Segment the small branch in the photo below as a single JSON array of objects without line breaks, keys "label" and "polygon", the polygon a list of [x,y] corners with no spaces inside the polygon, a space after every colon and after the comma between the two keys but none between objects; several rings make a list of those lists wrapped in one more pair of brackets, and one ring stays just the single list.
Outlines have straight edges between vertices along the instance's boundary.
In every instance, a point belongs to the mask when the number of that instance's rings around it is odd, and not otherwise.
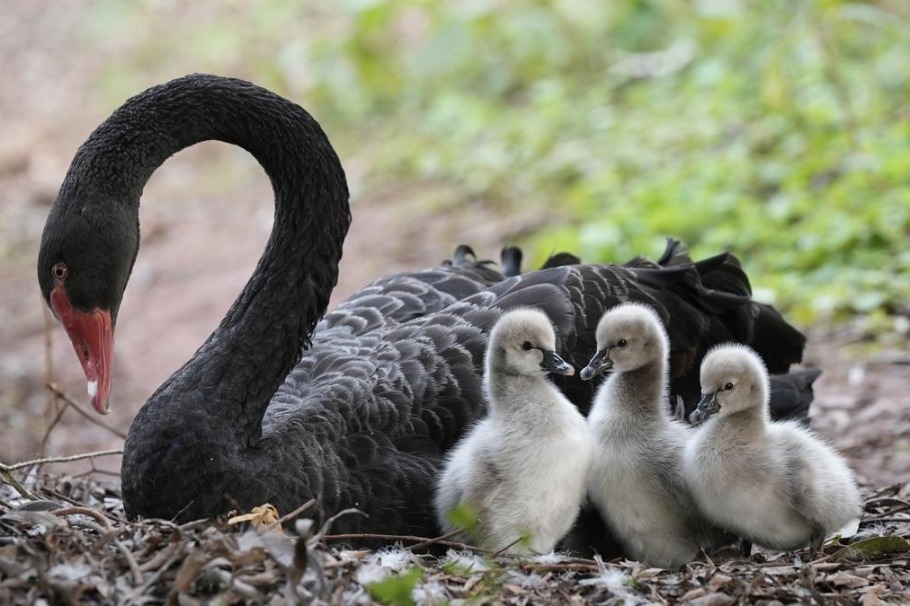
[{"label": "small branch", "polygon": [[270,530],[277,527],[286,522],[294,518],[311,507],[315,504],[315,499],[311,499],[293,511],[281,517],[275,522],[267,526],[265,530]]},{"label": "small branch", "polygon": [[[58,400],[56,396],[49,394],[45,401],[44,415],[46,426],[45,434],[42,439],[40,452],[42,456],[46,456],[47,446],[52,429],[56,426],[66,409],[66,406],[58,406]],[[40,305],[43,311],[44,329],[44,348],[45,384],[51,383],[54,375],[53,370],[53,360],[52,349],[53,341],[52,320],[51,315],[46,305]],[[49,423],[46,422],[52,411],[56,411],[53,420]]]},{"label": "small branch", "polygon": [[[63,415],[68,408],[66,405],[61,405],[56,411],[54,418],[48,424],[41,442],[41,454],[45,455],[47,451],[47,447],[50,437],[52,431],[57,425],[62,418]],[[46,404],[46,412],[50,412],[52,404]],[[50,402],[56,402],[57,400],[56,396],[53,396],[50,400]]]},{"label": "small branch", "polygon": [[117,478],[121,477],[121,473],[117,471],[96,468],[93,464],[92,469],[81,472],[73,475],[72,477],[76,478],[80,478],[87,477],[93,475],[101,475],[113,477]]},{"label": "small branch", "polygon": [[40,485],[36,488],[46,495],[68,503],[74,506],[78,507],[83,506],[83,504],[53,489],[43,485]]},{"label": "small branch", "polygon": [[7,467],[0,462],[0,474],[14,489],[18,491],[20,495],[32,501],[37,500],[37,496],[14,478],[11,472],[11,469],[7,469]]},{"label": "small branch", "polygon": [[309,540],[315,543],[324,539],[334,521],[346,515],[353,514],[361,515],[365,517],[369,517],[369,515],[359,509],[353,508],[347,508],[336,513],[327,520],[316,534],[312,536]]},{"label": "small branch", "polygon": [[136,586],[131,593],[127,595],[121,600],[120,604],[129,604],[137,597],[147,592],[169,568],[175,564],[184,554],[186,547],[186,542],[181,542],[168,559],[140,586]]},{"label": "small branch", "polygon": [[104,514],[88,507],[82,506],[72,506],[74,507],[63,508],[55,510],[51,513],[59,517],[71,515],[83,515],[91,517],[97,520],[103,525],[105,530],[108,531],[112,529],[109,521]]},{"label": "small branch", "polygon": [[106,456],[123,454],[123,449],[114,449],[112,450],[98,451],[94,452],[60,457],[48,457],[7,465],[0,462],[0,472],[10,472],[19,469],[35,465],[42,465],[50,463],[62,463],[94,458],[100,456]]},{"label": "small branch", "polygon": [[322,540],[327,541],[357,540],[362,539],[382,540],[390,543],[398,541],[409,542],[416,542],[420,543],[429,542],[443,546],[448,547],[481,553],[488,553],[484,549],[461,543],[437,539],[432,539],[425,537],[406,535],[390,535],[366,533],[353,533],[349,534],[323,535]]},{"label": "small branch", "polygon": [[508,550],[523,540],[521,536],[512,542],[501,548],[492,554],[494,558],[502,555]]},{"label": "small branch", "polygon": [[141,586],[144,581],[144,576],[137,562],[124,543],[118,540],[117,539],[114,543],[117,548],[126,560],[133,577],[133,586]]},{"label": "small branch", "polygon": [[416,550],[425,548],[435,544],[439,544],[465,531],[462,529],[457,529],[441,536],[418,543],[408,548],[410,550]]},{"label": "small branch", "polygon": [[880,504],[883,506],[889,504],[895,506],[888,511],[901,511],[910,509],[910,503],[907,502],[900,499],[892,498],[881,498],[879,499],[874,499],[866,502],[865,507],[876,506],[874,505]]},{"label": "small branch", "polygon": [[127,437],[125,433],[101,420],[101,419],[85,410],[55,384],[47,382],[46,387],[48,389],[67,404],[75,409],[81,415],[93,423],[108,430],[115,435],[125,440]]},{"label": "small branch", "polygon": [[546,564],[530,562],[521,563],[519,566],[522,570],[531,570],[541,572],[595,572],[599,571],[599,566],[593,561],[587,562],[574,562]]}]

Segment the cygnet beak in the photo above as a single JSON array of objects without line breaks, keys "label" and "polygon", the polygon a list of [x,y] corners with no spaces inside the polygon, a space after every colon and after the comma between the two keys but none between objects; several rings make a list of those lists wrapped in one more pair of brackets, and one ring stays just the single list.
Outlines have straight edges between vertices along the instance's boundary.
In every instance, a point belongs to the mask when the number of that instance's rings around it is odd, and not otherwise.
[{"label": "cygnet beak", "polygon": [[609,355],[609,349],[605,349],[596,352],[587,365],[580,373],[580,378],[585,381],[589,380],[613,367],[613,362]]},{"label": "cygnet beak", "polygon": [[691,413],[689,417],[689,422],[693,425],[698,425],[704,422],[709,418],[720,410],[720,405],[716,398],[717,392],[705,393],[697,405],[697,406]]},{"label": "cygnet beak", "polygon": [[542,369],[550,373],[568,376],[574,375],[574,367],[562,359],[555,351],[547,350],[541,350],[543,357],[540,365]]}]

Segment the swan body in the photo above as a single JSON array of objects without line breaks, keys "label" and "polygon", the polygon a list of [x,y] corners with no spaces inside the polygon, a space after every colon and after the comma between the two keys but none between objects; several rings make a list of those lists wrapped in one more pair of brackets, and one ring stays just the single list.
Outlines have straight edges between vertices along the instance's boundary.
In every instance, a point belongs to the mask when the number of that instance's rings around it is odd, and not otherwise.
[{"label": "swan body", "polygon": [[826,535],[841,528],[861,515],[861,500],[852,471],[836,450],[794,421],[772,422],[769,417],[767,372],[759,357],[749,348],[737,344],[714,348],[706,357],[701,368],[701,379],[704,396],[693,414],[694,420],[705,421],[687,446],[685,473],[699,507],[709,519],[746,540],[774,549],[787,550],[807,546],[820,547]]},{"label": "swan body", "polygon": [[[448,452],[487,410],[481,375],[491,328],[507,309],[537,306],[552,320],[559,349],[569,364],[578,365],[591,356],[597,319],[608,308],[627,300],[652,304],[670,333],[672,389],[688,387],[704,351],[719,342],[752,343],[758,323],[773,338],[759,353],[784,369],[801,356],[805,338],[781,318],[769,316],[750,297],[749,281],[733,254],[726,254],[695,264],[675,248],[665,267],[554,264],[546,269],[509,277],[463,254],[450,264],[380,278],[325,314],[351,217],[344,169],[319,124],[301,107],[265,89],[240,80],[197,74],[155,86],[129,99],[91,134],[74,158],[47,219],[38,256],[38,280],[45,300],[66,330],[94,392],[92,403],[99,412],[107,412],[112,389],[113,337],[120,305],[139,247],[139,201],[147,179],[169,156],[200,141],[217,140],[243,147],[259,161],[273,185],[275,208],[273,229],[257,268],[221,323],[191,358],[153,393],[134,418],[126,441],[121,473],[124,504],[128,516],[187,520],[213,516],[270,502],[285,513],[314,498],[317,505],[306,513],[321,518],[355,506],[370,516],[343,516],[332,528],[339,532],[374,532],[431,535],[439,530],[432,504],[437,473]],[[595,386],[574,377],[557,377],[557,384],[584,415]]]},{"label": "swan body", "polygon": [[473,541],[491,550],[526,551],[548,553],[571,528],[585,494],[594,443],[584,418],[577,409],[546,377],[550,372],[569,376],[575,371],[555,353],[556,337],[547,315],[537,310],[521,309],[504,314],[494,327],[489,341],[484,382],[489,401],[489,414],[477,423],[450,453],[440,475],[436,498],[436,511],[441,525],[447,533],[459,530],[447,517],[457,505],[467,506],[478,517],[476,526],[467,530]]},{"label": "swan body", "polygon": [[653,566],[674,567],[694,560],[700,548],[708,546],[713,538],[709,525],[697,514],[682,475],[682,457],[689,431],[682,423],[671,420],[667,408],[667,372],[665,360],[668,354],[669,342],[659,318],[651,308],[640,304],[627,303],[613,308],[604,314],[597,327],[597,352],[582,374],[585,379],[605,370],[612,372],[598,392],[588,419],[597,443],[595,462],[592,468],[589,497],[628,555]]}]

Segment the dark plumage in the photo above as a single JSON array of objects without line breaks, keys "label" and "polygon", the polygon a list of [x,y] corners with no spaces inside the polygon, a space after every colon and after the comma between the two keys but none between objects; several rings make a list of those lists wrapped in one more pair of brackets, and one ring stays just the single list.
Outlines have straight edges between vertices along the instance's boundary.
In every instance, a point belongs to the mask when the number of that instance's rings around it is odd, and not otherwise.
[{"label": "dark plumage", "polygon": [[502,248],[500,257],[501,259],[502,272],[505,277],[513,277],[521,274],[521,266],[523,257],[523,253],[521,249],[515,246],[506,246]]},{"label": "dark plumage", "polygon": [[[624,300],[642,301],[654,307],[667,327],[676,356],[671,362],[672,389],[697,367],[702,352],[720,341],[748,341],[755,307],[748,299],[749,282],[732,255],[724,255],[718,270],[730,275],[731,288],[705,289],[695,265],[658,268],[605,265],[562,265],[508,278],[464,250],[452,264],[378,279],[323,317],[335,279],[350,218],[347,187],[342,167],[321,127],[301,107],[245,81],[196,74],[154,87],[130,99],[94,132],[77,153],[48,218],[39,255],[38,276],[46,300],[64,324],[88,376],[99,387],[92,403],[104,412],[110,389],[109,353],[119,305],[138,250],[138,205],[145,181],[170,155],[201,140],[215,139],[241,146],[258,159],[273,183],[276,207],[273,231],[255,272],[217,329],[188,362],[155,391],[134,419],[124,449],[122,476],[124,504],[129,517],[200,518],[270,502],[284,513],[315,497],[322,517],[348,507],[361,507],[370,517],[348,516],[336,521],[335,530],[425,534],[436,532],[432,506],[433,485],[442,457],[486,408],[481,389],[481,371],[489,330],[506,309],[537,306],[554,322],[559,350],[572,365],[584,365],[595,349],[594,329],[604,310]],[[590,383],[564,382],[566,394],[586,413],[592,395]],[[798,359],[803,348],[800,340],[781,356]],[[782,319],[765,330],[793,330]]]}]

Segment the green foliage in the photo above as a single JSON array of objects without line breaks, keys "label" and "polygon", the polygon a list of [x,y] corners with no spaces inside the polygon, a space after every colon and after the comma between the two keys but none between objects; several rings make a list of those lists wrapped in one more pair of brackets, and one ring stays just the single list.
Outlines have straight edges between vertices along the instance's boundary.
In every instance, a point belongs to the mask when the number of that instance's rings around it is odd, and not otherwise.
[{"label": "green foliage", "polygon": [[[457,191],[456,199],[480,199],[514,214],[548,212],[552,227],[525,240],[540,259],[554,250],[569,249],[594,262],[660,253],[664,234],[683,238],[698,256],[729,247],[742,258],[760,296],[773,301],[800,323],[839,321],[872,314],[885,332],[896,325],[887,319],[907,314],[910,291],[910,74],[905,65],[910,52],[910,6],[899,1],[775,0],[767,2],[534,0],[530,2],[349,0],[334,4],[272,0],[262,3],[238,3],[203,28],[189,20],[174,20],[175,35],[185,37],[201,68],[244,75],[302,100],[326,125],[344,155],[365,159],[367,183],[445,184]],[[130,9],[109,1],[96,3],[97,19],[147,23],[145,30],[156,33],[109,81],[130,81],[129,70],[171,42],[149,18],[162,10],[151,0]]]},{"label": "green foliage", "polygon": [[394,606],[413,606],[415,602],[412,596],[412,592],[424,575],[421,569],[415,567],[403,574],[395,576],[390,576],[382,580],[369,584],[367,589],[371,596],[382,603]]},{"label": "green foliage", "polygon": [[447,520],[455,527],[464,530],[472,528],[478,523],[478,515],[475,509],[468,504],[463,502],[458,504],[446,513]]}]

